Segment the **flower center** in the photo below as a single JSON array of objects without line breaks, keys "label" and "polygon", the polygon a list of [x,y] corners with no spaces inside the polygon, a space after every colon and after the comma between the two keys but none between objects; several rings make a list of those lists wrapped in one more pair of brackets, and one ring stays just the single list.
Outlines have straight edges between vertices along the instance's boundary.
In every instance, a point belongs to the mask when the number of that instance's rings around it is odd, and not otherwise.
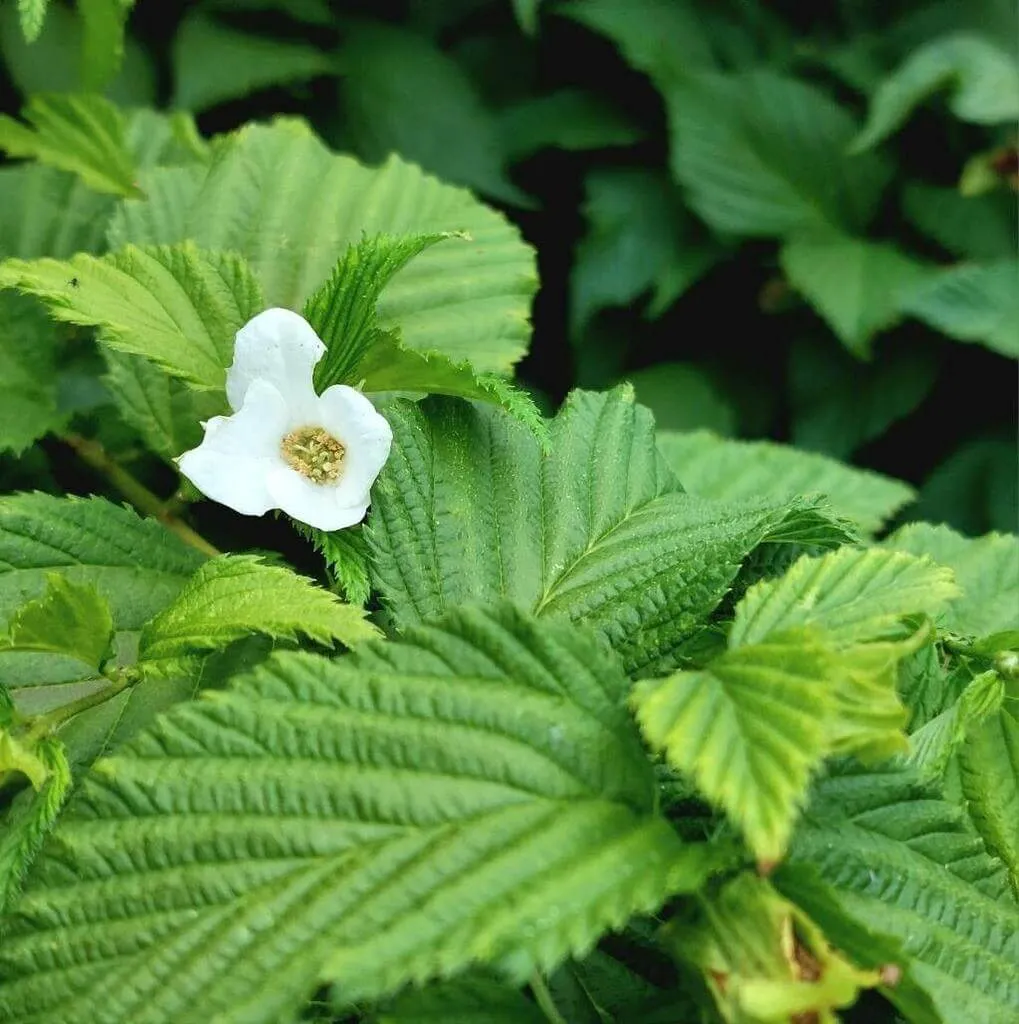
[{"label": "flower center", "polygon": [[299,427],[282,438],[280,449],[283,458],[289,466],[316,483],[323,484],[335,482],[341,474],[345,455],[345,446],[321,427]]}]

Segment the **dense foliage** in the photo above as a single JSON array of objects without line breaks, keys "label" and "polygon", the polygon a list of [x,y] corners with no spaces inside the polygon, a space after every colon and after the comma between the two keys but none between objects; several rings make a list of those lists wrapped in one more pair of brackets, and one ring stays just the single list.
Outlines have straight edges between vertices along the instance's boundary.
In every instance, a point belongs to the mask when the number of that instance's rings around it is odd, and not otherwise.
[{"label": "dense foliage", "polygon": [[[1019,581],[1013,360],[1019,355],[1015,11],[1005,3],[763,5],[672,0],[139,1],[0,0],[6,112],[0,120],[0,380],[0,1021],[116,1024],[441,1021],[456,1024],[891,1021],[1006,1024],[1019,1018]],[[364,525],[328,533],[283,516],[244,517],[202,497],[176,463],[237,406],[228,388],[237,332],[270,306],[301,312],[324,344],[313,386],[362,390],[385,416],[394,438]]]}]

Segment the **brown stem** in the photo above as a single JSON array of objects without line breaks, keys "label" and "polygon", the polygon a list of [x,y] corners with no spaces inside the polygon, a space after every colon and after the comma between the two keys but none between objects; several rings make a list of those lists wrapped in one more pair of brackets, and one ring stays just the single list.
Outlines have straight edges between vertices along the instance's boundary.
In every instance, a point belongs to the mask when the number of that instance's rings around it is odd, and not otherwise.
[{"label": "brown stem", "polygon": [[71,432],[62,438],[86,464],[99,473],[139,511],[157,519],[187,544],[207,555],[214,557],[222,553],[176,515],[176,508],[171,504],[165,503],[112,458],[100,443]]}]

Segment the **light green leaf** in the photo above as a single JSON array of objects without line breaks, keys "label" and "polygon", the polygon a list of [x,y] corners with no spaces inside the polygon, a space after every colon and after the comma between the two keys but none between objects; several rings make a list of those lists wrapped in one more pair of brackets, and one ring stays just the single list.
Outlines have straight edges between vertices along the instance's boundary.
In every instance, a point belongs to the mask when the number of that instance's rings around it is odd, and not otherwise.
[{"label": "light green leaf", "polygon": [[85,89],[101,90],[114,78],[119,70],[124,56],[124,42],[126,19],[136,0],[77,0],[78,9],[83,21],[82,60],[82,78]]},{"label": "light green leaf", "polygon": [[1019,260],[1009,259],[981,265],[963,264],[940,272],[902,297],[902,310],[957,340],[979,343],[1010,358],[1019,358]]},{"label": "light green leaf", "polygon": [[594,94],[577,89],[562,89],[523,100],[501,110],[498,123],[506,156],[515,161],[548,147],[574,151],[581,151],[633,144],[644,137],[644,132],[618,110]]},{"label": "light green leaf", "polygon": [[400,625],[415,624],[465,602],[508,598],[543,615],[580,620],[599,630],[621,651],[631,671],[670,666],[673,649],[717,606],[747,555],[764,540],[803,540],[829,544],[847,536],[814,503],[757,501],[727,506],[686,495],[655,450],[653,421],[647,410],[635,404],[631,390],[623,388],[604,394],[574,392],[550,426],[552,455],[542,460],[539,441],[497,408],[432,398],[420,404],[396,403],[386,410],[395,435],[393,452],[373,491],[373,512],[366,532],[373,549],[377,584]]},{"label": "light green leaf", "polygon": [[857,152],[873,147],[898,129],[908,118],[916,106],[933,94],[947,88],[953,90],[948,106],[960,120],[983,124],[1014,122],[1019,116],[1019,68],[1013,54],[979,36],[958,33],[930,41],[911,54],[879,87],[873,97],[865,126],[853,142],[852,149]]},{"label": "light green leaf", "polygon": [[1019,712],[1019,681],[1014,677],[1005,681],[1001,707],[982,722],[967,730],[959,758],[962,789],[971,820],[991,853],[1000,858],[1008,870],[1013,894],[1019,900]]},{"label": "light green leaf", "polygon": [[796,446],[845,459],[866,442],[881,435],[893,423],[911,413],[931,390],[938,376],[938,358],[929,344],[883,348],[880,358],[871,363],[862,363],[836,344],[826,345],[823,338],[809,337],[794,342],[790,354],[789,387],[793,418],[792,441]]},{"label": "light green leaf", "polygon": [[8,450],[18,454],[43,435],[63,425],[65,417],[57,408],[56,372],[57,332],[40,307],[30,299],[9,293],[0,293],[0,451]]},{"label": "light green leaf", "polygon": [[780,252],[781,265],[790,282],[825,320],[847,348],[856,355],[868,358],[871,354],[871,340],[875,334],[892,326],[901,318],[903,296],[914,289],[931,274],[929,268],[891,246],[837,234],[797,237],[785,243]]},{"label": "light green leaf", "polygon": [[71,95],[44,94],[32,96],[22,113],[31,128],[5,115],[0,115],[0,148],[10,156],[36,159],[43,163],[78,175],[86,185],[98,191],[127,196],[139,194],[134,161],[126,146],[124,118],[119,109],[101,96],[84,94]]},{"label": "light green leaf", "polygon": [[66,655],[81,661],[93,671],[98,671],[111,655],[114,631],[112,616],[107,602],[90,584],[79,584],[58,573],[47,574],[46,590],[42,597],[30,601],[17,610],[8,623],[7,637],[0,637],[0,655],[6,650],[31,651]]},{"label": "light green leaf", "polygon": [[851,116],[819,90],[799,80],[761,71],[736,75],[700,74],[680,76],[664,93],[670,117],[672,171],[686,191],[690,206],[717,231],[752,236],[781,236],[807,230],[838,228],[861,230],[867,223],[888,177],[886,166],[872,155],[846,157],[845,148],[857,128]]},{"label": "light green leaf", "polygon": [[[988,856],[979,837],[967,826],[962,811],[940,799],[935,788],[922,786],[914,773],[893,766],[875,770],[854,770],[821,782],[794,839],[789,864],[778,875],[779,888],[807,911],[846,953],[868,963],[875,945],[892,940],[900,946],[905,975],[900,984],[884,993],[913,1020],[956,1021],[966,1020],[1009,1021],[1019,1003],[1019,913],[1000,862]],[[906,1008],[918,997],[928,997],[938,1015],[914,1017]]]},{"label": "light green leaf", "polygon": [[586,176],[583,212],[588,223],[588,232],[578,245],[571,277],[571,332],[577,337],[598,309],[627,305],[647,291],[652,291],[649,315],[659,315],[723,255],[719,245],[699,236],[684,208],[678,190],[660,173],[634,168],[595,169]]},{"label": "light green leaf", "polygon": [[972,680],[953,704],[911,734],[909,761],[924,778],[941,779],[951,758],[964,743],[968,735],[979,726],[982,721],[1000,710],[1004,695],[1004,684],[995,671],[987,671],[981,673]]},{"label": "light green leaf", "polygon": [[326,562],[334,586],[349,604],[362,607],[368,602],[371,590],[369,570],[369,550],[360,526],[336,531],[323,531],[292,520],[295,530],[310,541]]},{"label": "light green leaf", "polygon": [[680,433],[658,430],[657,441],[659,449],[686,489],[693,494],[718,501],[737,501],[755,497],[790,498],[796,495],[824,494],[838,514],[853,522],[865,533],[874,534],[897,511],[915,497],[913,490],[905,483],[813,453],[766,441],[740,441],[718,437],[707,431]]},{"label": "light green leaf", "polygon": [[174,91],[172,103],[174,107],[200,111],[229,100],[237,99],[271,86],[283,85],[337,72],[338,64],[334,59],[311,45],[237,31],[212,19],[199,11],[185,16],[174,37],[173,50]]},{"label": "light green leaf", "polygon": [[34,859],[55,822],[71,787],[71,773],[61,743],[54,739],[43,739],[35,748],[35,753],[45,772],[45,777],[38,789],[25,790],[13,800],[0,827],[0,913],[6,914],[17,898],[25,872]]},{"label": "light green leaf", "polygon": [[48,777],[49,769],[45,761],[41,758],[32,745],[28,745],[6,728],[0,728],[0,781],[6,783],[11,774],[23,775],[36,791],[40,790]]},{"label": "light green leaf", "polygon": [[927,557],[952,570],[962,594],[949,605],[941,620],[947,629],[960,634],[982,637],[1012,629],[1019,629],[1019,538],[1014,535],[992,534],[979,538],[964,537],[947,527],[914,522],[901,528],[882,543],[887,548]]},{"label": "light green leaf", "polygon": [[147,359],[103,345],[103,354],[108,370],[102,379],[125,422],[139,432],[149,449],[169,461],[199,444],[202,439],[201,422],[227,412],[225,400],[221,394],[210,392],[197,392],[171,377]]},{"label": "light green leaf", "polygon": [[46,16],[49,0],[18,0],[18,10],[22,31],[27,42],[32,43],[37,39],[41,32]]},{"label": "light green leaf", "polygon": [[[379,163],[393,152],[443,179],[518,206],[533,206],[531,199],[510,181],[503,166],[501,141],[496,120],[486,107],[467,73],[450,57],[429,40],[415,33],[376,22],[365,22],[346,35],[338,57],[343,69],[341,92],[343,126],[352,138],[354,151],[368,163]],[[445,225],[453,230],[461,225]]]},{"label": "light green leaf", "polygon": [[[131,511],[101,499],[58,498],[42,494],[0,496],[0,624],[6,625],[13,614],[27,601],[43,596],[49,574],[56,572],[73,584],[94,587],[109,604],[117,634],[118,660],[133,660],[138,631],[146,621],[169,604],[204,557],[186,546],[154,520],[142,520]],[[47,706],[63,703],[62,691],[92,674],[82,671],[81,663],[53,655],[10,653],[0,658],[0,683],[9,687],[20,708],[35,693],[56,694],[56,700],[47,699]]]},{"label": "light green leaf", "polygon": [[[718,857],[707,847],[686,845],[655,811],[655,778],[621,700],[629,684],[619,665],[591,635],[563,624],[538,624],[509,610],[464,610],[400,643],[380,644],[340,660],[297,654],[279,655],[232,690],[167,712],[147,733],[99,764],[59,826],[57,842],[35,872],[4,941],[0,1014],[12,1024],[40,1015],[69,1024],[174,1021],[197,1005],[205,1016],[268,1024],[290,1017],[317,986],[328,983],[339,1006],[387,995],[406,984],[488,963],[518,981],[589,949],[604,931],[702,884]],[[69,866],[79,881],[71,888],[60,879]]]},{"label": "light green leaf", "polygon": [[522,30],[528,35],[532,36],[537,34],[539,6],[543,0],[512,0],[515,17]]},{"label": "light green leaf", "polygon": [[334,267],[329,279],[308,300],[304,308],[304,315],[326,346],[327,351],[315,368],[315,386],[320,392],[332,384],[358,384],[358,366],[379,336],[376,309],[380,295],[393,276],[417,256],[435,244],[455,237],[451,232],[400,236],[380,235],[363,237],[359,242],[349,245]]},{"label": "light green leaf", "polygon": [[724,809],[739,827],[758,860],[767,863],[777,860],[785,849],[811,774],[828,751],[828,721],[836,712],[835,689],[828,683],[830,652],[811,630],[801,629],[771,636],[768,640],[726,652],[701,671],[682,671],[662,680],[638,683],[631,697],[642,732],[651,747],[663,751],[671,765],[690,775],[706,798]]},{"label": "light green leaf", "polygon": [[179,110],[167,113],[145,108],[133,108],[125,112],[127,145],[141,169],[159,166],[179,166],[197,163],[207,164],[211,159],[212,146],[199,133],[193,117],[189,113]]},{"label": "light green leaf", "polygon": [[445,185],[394,157],[378,168],[368,168],[349,157],[332,154],[300,122],[286,121],[269,126],[249,126],[218,144],[212,164],[203,178],[193,168],[157,170],[140,176],[149,198],[145,203],[125,201],[113,219],[110,244],[179,242],[189,238],[205,248],[238,251],[252,266],[265,289],[267,304],[299,309],[328,276],[344,249],[365,235],[466,232],[473,241],[436,247],[416,258],[391,280],[380,300],[381,327],[399,328],[406,346],[422,351],[439,351],[456,361],[468,360],[480,370],[507,371],[524,353],[530,333],[527,313],[536,287],[533,253],[506,219],[462,190]]},{"label": "light green leaf", "polygon": [[232,253],[202,251],[189,242],[182,245],[141,248],[130,246],[100,258],[82,254],[65,261],[42,259],[34,261],[9,260],[0,265],[0,287],[13,287],[43,299],[56,320],[99,327],[105,344],[124,352],[147,357],[176,377],[203,388],[223,389],[226,369],[232,362],[234,333],[265,306],[257,280],[242,258]]},{"label": "light green leaf", "polygon": [[105,246],[105,230],[114,206],[113,197],[92,192],[77,176],[52,168],[36,165],[0,168],[0,257],[13,256],[28,259],[46,256],[61,259],[83,251],[99,252]]},{"label": "light green leaf", "polygon": [[817,627],[842,646],[903,637],[909,633],[902,620],[921,614],[935,617],[945,604],[959,593],[951,571],[935,564],[931,559],[880,549],[859,549],[848,546],[819,557],[804,556],[781,579],[761,581],[750,588],[738,606],[729,641],[731,646],[759,643],[773,633],[799,627]]},{"label": "light green leaf", "polygon": [[1011,258],[1019,249],[1019,229],[1012,215],[1014,203],[1007,194],[1002,193],[971,197],[961,196],[957,189],[936,187],[910,181],[903,189],[902,206],[904,214],[913,225],[958,258],[984,261]]},{"label": "light green leaf", "polygon": [[365,618],[363,610],[343,603],[334,595],[288,569],[268,565],[256,556],[224,555],[206,562],[168,607],[143,626],[138,650],[141,664],[186,658],[196,653],[221,648],[252,633],[295,641],[302,635],[328,647],[337,640],[349,647],[380,634]]},{"label": "light green leaf", "polygon": [[653,411],[656,424],[659,428],[658,437],[660,449],[663,432],[704,427],[725,434],[734,433],[736,426],[736,414],[732,406],[722,397],[709,373],[692,364],[664,362],[624,375],[634,388],[637,400]]}]

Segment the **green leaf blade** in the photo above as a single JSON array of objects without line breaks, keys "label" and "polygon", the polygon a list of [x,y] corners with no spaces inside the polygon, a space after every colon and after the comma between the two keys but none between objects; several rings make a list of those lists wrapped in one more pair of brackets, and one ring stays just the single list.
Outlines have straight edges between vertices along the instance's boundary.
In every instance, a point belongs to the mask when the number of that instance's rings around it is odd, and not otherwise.
[{"label": "green leaf blade", "polygon": [[27,42],[32,43],[37,39],[41,32],[46,16],[49,0],[18,0],[18,10],[22,32]]}]

